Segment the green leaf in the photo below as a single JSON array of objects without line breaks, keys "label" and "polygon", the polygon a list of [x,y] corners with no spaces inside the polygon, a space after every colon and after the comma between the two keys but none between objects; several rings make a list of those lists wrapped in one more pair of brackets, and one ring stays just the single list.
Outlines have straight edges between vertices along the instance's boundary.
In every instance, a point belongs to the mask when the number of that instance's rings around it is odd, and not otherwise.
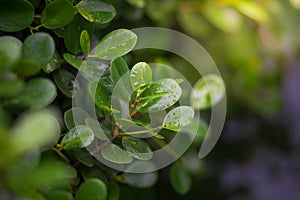
[{"label": "green leaf", "polygon": [[192,120],[194,116],[194,111],[191,107],[187,106],[179,106],[170,111],[165,117],[163,123],[163,128],[170,129],[168,130],[178,131],[183,127],[188,125]]},{"label": "green leaf", "polygon": [[97,166],[90,167],[80,166],[80,172],[84,180],[87,180],[91,178],[96,178],[101,180],[105,182],[107,182],[107,178],[103,172],[103,170]]},{"label": "green leaf", "polygon": [[[135,173],[124,173],[123,176],[125,180],[129,185],[139,188],[147,188],[151,187],[156,183],[158,179],[158,174],[156,170],[155,172],[155,166],[150,162],[145,162],[137,161],[130,165],[130,166],[125,170],[130,171]],[[138,173],[143,171],[150,171],[146,173]]]},{"label": "green leaf", "polygon": [[94,81],[95,82],[91,82],[89,88],[89,92],[97,107],[104,110],[110,110],[110,96],[108,91],[106,87],[100,82]]},{"label": "green leaf", "polygon": [[86,19],[86,20],[90,22],[94,22],[95,19],[93,15],[86,10],[86,9],[81,7],[77,7],[78,10],[82,17]]},{"label": "green leaf", "polygon": [[108,196],[107,200],[119,200],[120,198],[120,192],[119,185],[114,181],[109,181],[107,185],[108,189]]},{"label": "green leaf", "polygon": [[32,22],[34,18],[34,9],[32,5],[32,4],[25,0],[3,0],[1,1],[0,10],[0,30],[8,32],[13,32],[20,31],[25,28],[29,26]]},{"label": "green leaf", "polygon": [[54,191],[50,193],[47,199],[50,200],[73,200],[73,197],[71,193],[67,191]]},{"label": "green leaf", "polygon": [[17,73],[18,74],[26,76],[31,76],[36,74],[40,72],[41,66],[35,62],[35,61],[22,58],[23,59],[20,59],[18,63],[14,66],[13,71]]},{"label": "green leaf", "polygon": [[0,81],[0,97],[14,97],[18,95],[23,90],[24,86],[25,85],[23,81],[15,79],[11,79],[13,80],[4,80]]},{"label": "green leaf", "polygon": [[19,60],[21,56],[21,52],[22,42],[16,38],[11,36],[4,36],[0,37],[0,64],[1,62],[0,69],[0,73],[8,69],[14,65]]},{"label": "green leaf", "polygon": [[[22,47],[23,58],[30,61],[37,63],[40,67],[46,66],[51,60],[52,59],[55,52],[55,45],[54,41],[51,36],[47,33],[38,32],[26,38]],[[21,67],[23,66],[18,66]]]},{"label": "green leaf", "polygon": [[82,183],[76,193],[75,200],[84,200],[88,199],[95,200],[103,200],[107,199],[107,188],[103,181],[102,181],[99,179],[92,178],[94,179],[89,179]]},{"label": "green leaf", "polygon": [[144,8],[146,4],[146,1],[144,0],[126,0],[128,3],[137,8]]},{"label": "green leaf", "polygon": [[58,53],[59,52],[55,52],[52,58],[48,64],[42,67],[43,71],[47,73],[50,73],[58,69],[59,67],[60,69],[60,57]]},{"label": "green leaf", "polygon": [[139,138],[128,136],[124,136],[122,139],[122,144],[125,150],[126,150],[134,157],[140,160],[149,160],[152,158],[153,154],[153,153],[149,145],[141,139]]},{"label": "green leaf", "polygon": [[96,119],[92,118],[88,117],[90,118],[86,118],[85,121],[86,125],[93,130],[95,137],[99,138],[97,139],[106,140],[110,140],[112,138],[111,134],[107,128],[100,123]]},{"label": "green leaf", "polygon": [[166,78],[167,79],[162,79],[156,82],[152,83],[141,93],[140,97],[141,101],[137,104],[137,108],[140,112],[144,113],[148,112],[153,113],[151,112],[156,112],[164,110],[175,104],[179,99],[181,95],[181,91],[182,92],[180,87],[176,81],[172,79]]},{"label": "green leaf", "polygon": [[73,128],[64,136],[62,141],[61,144],[62,146],[65,150],[78,149],[86,147],[92,143],[94,139],[94,135],[92,129],[84,125],[80,125]]},{"label": "green leaf", "polygon": [[137,37],[132,31],[125,29],[119,29],[111,32],[101,39],[101,40],[95,49],[95,54],[98,58],[106,60],[113,60],[126,54],[131,51],[134,47],[137,41]]},{"label": "green leaf", "polygon": [[150,67],[147,63],[143,62],[138,62],[140,63],[135,64],[131,70],[130,77],[131,84],[133,89],[136,90],[138,90],[147,85],[152,81],[152,71]]},{"label": "green leaf", "polygon": [[[85,121],[88,117],[89,119],[89,115],[86,111],[79,107],[74,107],[68,110],[64,113],[64,120],[65,124],[68,129],[69,130],[73,128],[77,125],[85,125]],[[76,124],[75,122],[74,120],[76,120]]]},{"label": "green leaf", "polygon": [[71,65],[77,69],[80,69],[81,64],[82,66],[83,61],[79,59],[75,56],[71,54],[67,53],[66,53],[64,54],[63,55],[64,59]]},{"label": "green leaf", "polygon": [[60,131],[60,127],[57,120],[51,112],[47,111],[38,111],[40,112],[35,112],[23,115],[18,121],[16,125],[13,127],[11,136],[13,140],[14,147],[14,151],[19,153],[23,153],[25,151],[33,150],[37,147],[40,147],[51,143],[52,145],[56,143],[58,139]]},{"label": "green leaf", "polygon": [[76,14],[73,19],[71,23],[67,25],[64,29],[64,41],[65,45],[69,51],[75,54],[77,54],[81,53],[80,44],[80,37],[81,33],[83,30],[87,30],[90,36],[91,35],[93,34],[93,27],[94,27],[93,23],[91,23],[82,18],[80,14]]},{"label": "green leaf", "polygon": [[[107,23],[113,19],[115,17],[116,13],[114,8],[112,5],[102,1],[94,0],[86,0],[79,4],[79,6],[78,9],[81,15],[89,21],[91,22],[103,24],[103,23]],[[83,10],[84,8],[84,12]]]},{"label": "green leaf", "polygon": [[86,55],[88,55],[90,51],[90,38],[89,33],[85,30],[84,29],[81,33],[80,38],[80,45],[82,52]]},{"label": "green leaf", "polygon": [[72,21],[74,13],[74,9],[72,4],[69,1],[65,0],[57,0],[53,1],[43,10],[41,18],[41,24],[47,28],[50,29],[54,29],[62,27],[68,24]]},{"label": "green leaf", "polygon": [[110,72],[113,84],[116,85],[119,79],[125,74],[129,71],[128,66],[125,60],[121,57],[119,57],[112,62],[110,66]]},{"label": "green leaf", "polygon": [[75,151],[74,149],[74,154],[76,158],[77,159],[83,164],[89,167],[91,167],[94,165],[94,161],[93,158],[88,151],[80,149],[76,149]]},{"label": "green leaf", "polygon": [[55,98],[57,94],[55,85],[49,79],[43,78],[36,78],[29,80],[25,85],[25,87],[21,93],[16,97],[12,99],[7,100],[6,105],[15,106],[18,108],[22,108],[39,109],[45,107],[51,103]]},{"label": "green leaf", "polygon": [[71,98],[72,97],[76,96],[77,93],[79,89],[78,83],[76,82],[75,77],[74,75],[66,70],[62,69],[60,69],[55,72],[53,76],[55,82],[58,87],[66,96]]},{"label": "green leaf", "polygon": [[193,88],[193,92],[191,94],[191,106],[195,109],[205,109],[216,104],[217,103],[221,100],[225,93],[225,87],[223,81],[219,76],[212,74],[204,77],[196,82]]},{"label": "green leaf", "polygon": [[80,73],[82,73],[82,74],[87,80],[92,81],[94,80],[97,81],[101,78],[108,66],[107,64],[102,62],[100,59],[96,58],[86,58],[82,63],[82,64],[79,69]]},{"label": "green leaf", "polygon": [[124,164],[131,163],[133,160],[132,156],[126,151],[122,149],[118,146],[114,144],[109,144],[101,150],[101,155],[107,160],[115,163]]},{"label": "green leaf", "polygon": [[183,195],[189,192],[191,188],[192,184],[192,181],[191,176],[183,164],[176,162],[178,163],[173,164],[170,170],[170,178],[171,184],[175,191],[180,194]]}]

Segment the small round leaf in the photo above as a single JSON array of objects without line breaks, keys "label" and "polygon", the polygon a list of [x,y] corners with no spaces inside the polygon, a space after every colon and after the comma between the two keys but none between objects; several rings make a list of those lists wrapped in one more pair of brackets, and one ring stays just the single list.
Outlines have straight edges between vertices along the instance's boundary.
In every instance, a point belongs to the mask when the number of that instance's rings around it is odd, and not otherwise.
[{"label": "small round leaf", "polygon": [[133,160],[132,156],[126,151],[122,149],[118,146],[114,144],[109,144],[109,145],[103,148],[101,152],[101,155],[107,160],[111,162],[122,164],[124,164],[131,163]]},{"label": "small round leaf", "polygon": [[170,111],[165,117],[163,123],[163,128],[170,129],[168,130],[178,131],[183,127],[188,125],[192,120],[194,116],[194,111],[191,107],[187,106],[179,106]]},{"label": "small round leaf", "polygon": [[0,72],[2,72],[8,69],[14,65],[20,58],[21,56],[21,52],[22,42],[16,38],[11,36],[3,36],[1,37],[0,38],[0,61],[1,65],[0,68]]},{"label": "small round leaf", "polygon": [[19,31],[26,28],[27,27],[31,24],[34,18],[34,8],[31,3],[25,0],[1,0],[0,5],[0,30],[8,32],[14,32]]},{"label": "small round leaf", "polygon": [[88,55],[90,51],[90,38],[89,33],[85,30],[84,29],[81,33],[80,38],[80,45],[82,52],[86,55]]},{"label": "small round leaf", "polygon": [[114,85],[116,85],[119,79],[129,71],[128,66],[125,60],[121,57],[119,57],[112,62],[110,66],[110,72],[112,80]]},{"label": "small round leaf", "polygon": [[54,0],[56,1],[52,1],[49,5],[46,6],[42,13],[41,20],[42,25],[50,29],[54,29],[62,27],[68,24],[72,21],[74,13],[74,9],[73,6],[70,1],[64,0]]},{"label": "small round leaf", "polygon": [[79,88],[78,84],[75,80],[75,76],[71,73],[66,70],[62,69],[60,69],[55,72],[53,76],[54,78],[54,80],[59,89],[68,97],[73,97],[76,95]]},{"label": "small round leaf", "polygon": [[140,88],[145,86],[151,82],[152,80],[152,71],[150,67],[147,63],[143,62],[138,62],[140,63],[135,64],[131,70],[130,77],[131,84],[133,89],[135,90],[139,90]]},{"label": "small round leaf", "polygon": [[94,135],[92,130],[88,127],[83,125],[79,125],[71,129],[64,137],[61,144],[65,150],[77,149],[86,147],[92,143],[94,139]]},{"label": "small round leaf", "polygon": [[125,29],[119,29],[111,32],[101,39],[101,40],[95,49],[95,54],[98,58],[106,60],[112,60],[118,57],[120,57],[126,54],[131,51],[134,47],[137,41],[137,37],[132,31]]},{"label": "small round leaf", "polygon": [[134,157],[140,160],[149,160],[152,158],[153,154],[153,153],[149,145],[145,142],[142,139],[129,136],[124,136],[122,139],[122,143],[125,150],[126,150]]},{"label": "small round leaf", "polygon": [[[88,117],[89,119],[89,115],[86,111],[79,107],[74,107],[68,110],[64,113],[64,120],[65,124],[68,129],[69,130],[73,128],[77,125],[85,125],[85,121]],[[76,122],[74,121],[75,119],[76,121]]]},{"label": "small round leaf", "polygon": [[95,200],[103,200],[107,199],[107,188],[103,181],[99,180],[101,179],[91,178],[82,183],[76,193],[75,200],[84,200],[88,199]]}]

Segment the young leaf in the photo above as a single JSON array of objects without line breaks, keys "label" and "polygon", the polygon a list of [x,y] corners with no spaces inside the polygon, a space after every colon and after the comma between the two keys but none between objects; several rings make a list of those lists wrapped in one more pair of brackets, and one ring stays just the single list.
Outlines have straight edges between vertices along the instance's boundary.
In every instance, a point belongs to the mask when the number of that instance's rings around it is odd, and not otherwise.
[{"label": "young leaf", "polygon": [[140,88],[145,86],[151,82],[152,80],[152,71],[150,67],[147,63],[143,62],[138,62],[140,63],[135,64],[131,70],[130,77],[131,84],[133,89],[135,90],[139,90]]},{"label": "young leaf", "polygon": [[89,33],[85,30],[84,29],[81,33],[80,38],[80,45],[82,52],[86,55],[88,55],[90,51],[90,38]]},{"label": "young leaf", "polygon": [[80,125],[71,129],[64,137],[61,143],[62,147],[66,150],[77,149],[86,147],[92,143],[94,139],[94,135],[92,129],[84,125]]},{"label": "young leaf", "polygon": [[97,107],[104,110],[110,110],[110,97],[108,91],[105,86],[102,83],[95,81],[91,83],[89,87],[89,92]]},{"label": "young leaf", "polygon": [[137,41],[137,37],[132,31],[125,29],[119,29],[111,32],[101,39],[101,40],[95,49],[95,54],[98,58],[106,60],[113,60],[126,54],[131,51],[134,47]]},{"label": "young leaf", "polygon": [[55,98],[57,94],[55,85],[49,79],[43,78],[36,78],[29,80],[25,85],[25,87],[21,93],[16,97],[12,99],[7,100],[6,104],[15,106],[18,108],[24,108],[39,109],[44,107],[50,104]]},{"label": "young leaf", "polygon": [[103,200],[107,199],[107,188],[103,181],[99,180],[101,179],[91,178],[93,179],[89,179],[82,183],[76,193],[75,200],[84,200],[88,199],[97,200]]},{"label": "young leaf", "polygon": [[75,56],[71,54],[67,53],[66,53],[64,54],[63,55],[64,59],[71,65],[77,69],[80,69],[81,65],[82,65],[83,61],[79,59]]},{"label": "young leaf", "polygon": [[74,13],[74,9],[72,4],[69,1],[65,0],[57,0],[53,1],[43,10],[41,18],[41,24],[47,28],[50,29],[54,29],[62,27],[68,24],[72,21]]},{"label": "young leaf", "polygon": [[54,78],[54,80],[59,89],[68,97],[73,97],[76,95],[79,88],[78,84],[75,80],[75,76],[71,73],[66,70],[62,69],[60,69],[55,72],[53,76]]},{"label": "young leaf", "polygon": [[121,57],[119,57],[112,62],[110,66],[110,72],[113,84],[116,85],[119,79],[125,74],[129,71],[128,66],[125,60]]},{"label": "young leaf", "polygon": [[25,28],[29,26],[32,22],[34,18],[34,9],[32,5],[32,4],[25,0],[1,0],[0,13],[0,29],[1,31],[12,32],[20,31]]},{"label": "young leaf", "polygon": [[[74,107],[68,110],[64,113],[64,120],[65,124],[68,129],[69,130],[73,128],[77,125],[85,125],[85,121],[88,117],[89,119],[89,114],[84,110],[79,107]],[[76,120],[76,124],[75,122],[74,120]]]},{"label": "young leaf", "polygon": [[109,144],[109,145],[103,148],[101,152],[101,155],[107,160],[111,162],[122,164],[124,164],[131,163],[133,160],[132,156],[126,151],[122,149],[118,146],[114,144]]},{"label": "young leaf", "polygon": [[214,105],[221,100],[225,93],[225,87],[223,81],[219,76],[212,74],[213,75],[208,75],[204,77],[196,82],[193,88],[193,92],[191,94],[191,106],[195,109],[204,109]]},{"label": "young leaf", "polygon": [[[129,185],[139,188],[147,188],[151,187],[156,183],[158,179],[158,174],[156,170],[155,172],[155,166],[150,162],[145,162],[137,161],[130,165],[127,169],[129,171],[136,172],[134,173],[124,173],[123,176],[125,180]],[[142,171],[150,171],[146,173],[137,173]]]},{"label": "young leaf", "polygon": [[177,82],[175,80],[167,78],[168,79],[162,79],[156,82],[152,83],[141,93],[140,97],[141,101],[137,104],[137,108],[140,112],[144,113],[149,112],[156,112],[167,109],[168,108],[176,103],[179,99],[181,95],[181,89]]},{"label": "young leaf", "polygon": [[125,150],[126,150],[134,157],[140,160],[149,160],[152,158],[153,154],[153,153],[149,145],[145,142],[142,139],[129,136],[124,136],[122,139],[122,143]]},{"label": "young leaf", "polygon": [[189,124],[192,120],[194,116],[194,111],[191,107],[187,106],[179,106],[170,111],[165,117],[163,123],[163,128],[170,129],[168,130],[178,131],[183,127]]},{"label": "young leaf", "polygon": [[47,33],[38,32],[26,38],[22,47],[22,50],[23,58],[37,64],[41,67],[46,66],[51,60],[55,52],[55,44],[53,38]]},{"label": "young leaf", "polygon": [[116,14],[114,7],[110,4],[102,1],[94,0],[86,0],[79,4],[79,6],[78,9],[81,15],[86,19],[91,22],[103,24],[103,23],[107,23],[113,19]]},{"label": "young leaf", "polygon": [[188,193],[191,188],[192,184],[191,176],[183,164],[179,163],[176,163],[171,167],[170,172],[170,180],[173,187],[176,192],[182,195]]},{"label": "young leaf", "polygon": [[85,121],[86,125],[93,130],[95,137],[99,138],[97,139],[106,140],[110,140],[112,138],[111,134],[107,128],[105,127],[95,119],[93,118],[88,117],[90,118],[86,118]]}]

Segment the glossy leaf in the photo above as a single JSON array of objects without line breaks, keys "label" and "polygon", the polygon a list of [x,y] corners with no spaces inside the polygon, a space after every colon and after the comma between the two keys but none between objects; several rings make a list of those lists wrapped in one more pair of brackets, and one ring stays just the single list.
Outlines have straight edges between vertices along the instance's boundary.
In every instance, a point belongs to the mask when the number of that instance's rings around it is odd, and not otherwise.
[{"label": "glossy leaf", "polygon": [[95,58],[86,58],[82,63],[82,64],[79,69],[80,73],[82,73],[82,74],[87,80],[91,81],[95,80],[96,81],[100,80],[101,77],[105,71],[107,69],[108,65],[100,60],[101,59]]},{"label": "glossy leaf", "polygon": [[0,73],[10,68],[19,60],[21,56],[21,52],[22,42],[16,38],[11,36],[3,36],[1,37],[0,38],[0,62],[1,64],[0,69]]},{"label": "glossy leaf", "polygon": [[95,50],[95,54],[98,58],[106,60],[113,60],[126,54],[131,51],[134,47],[137,41],[137,37],[132,31],[124,29],[119,29],[111,32],[101,39],[99,43],[96,47]]},{"label": "glossy leaf", "polygon": [[[54,41],[51,36],[47,33],[38,32],[26,38],[22,47],[23,58],[37,64],[41,67],[46,66],[51,60],[55,52],[55,46]],[[18,66],[21,67],[23,66]]]},{"label": "glossy leaf", "polygon": [[[71,109],[67,110],[64,114],[64,120],[65,124],[68,129],[69,130],[73,128],[77,125],[85,125],[85,121],[88,117],[89,119],[89,115],[86,111],[79,107],[72,107]],[[74,120],[76,120],[76,124],[75,122]]]},{"label": "glossy leaf", "polygon": [[34,18],[34,9],[32,5],[32,4],[25,0],[1,0],[0,13],[0,30],[8,32],[12,32],[19,31],[26,28],[27,27],[31,24]]},{"label": "glossy leaf", "polygon": [[181,89],[177,82],[175,80],[167,78],[168,79],[162,79],[153,83],[152,83],[142,92],[140,97],[140,101],[137,105],[137,109],[141,112],[143,113],[150,112],[156,112],[164,110],[175,104],[179,99],[181,95]]},{"label": "glossy leaf", "polygon": [[67,53],[63,54],[64,59],[71,65],[76,68],[79,69],[80,69],[81,64],[82,66],[83,61],[79,59],[75,56],[71,54]]},{"label": "glossy leaf", "polygon": [[84,29],[81,33],[80,38],[80,45],[82,52],[86,55],[88,55],[90,51],[90,38],[89,33],[85,30]]},{"label": "glossy leaf", "polygon": [[110,97],[107,88],[100,82],[94,81],[96,82],[92,82],[89,87],[89,92],[91,96],[94,101],[96,106],[101,109],[108,110],[110,110]]},{"label": "glossy leaf", "polygon": [[147,63],[143,62],[138,62],[140,63],[135,64],[131,70],[130,77],[131,85],[134,90],[138,90],[150,83],[152,80],[152,71],[150,67]]},{"label": "glossy leaf", "polygon": [[110,68],[111,77],[114,85],[116,85],[119,79],[125,74],[129,71],[128,66],[125,60],[121,57],[120,57],[116,59],[111,63]]},{"label": "glossy leaf", "polygon": [[97,139],[106,140],[110,140],[112,137],[110,131],[95,119],[93,118],[88,117],[90,118],[86,118],[85,121],[86,125],[93,130],[95,137],[99,138]]},{"label": "glossy leaf", "polygon": [[72,97],[76,96],[77,92],[79,89],[78,83],[76,82],[75,77],[74,75],[66,70],[62,69],[60,69],[55,72],[53,76],[54,78],[54,80],[59,89],[68,97]]},{"label": "glossy leaf", "polygon": [[152,158],[153,154],[153,153],[149,145],[141,139],[139,138],[128,136],[124,136],[122,139],[122,144],[125,150],[126,150],[134,157],[140,160],[149,160]]},{"label": "glossy leaf", "polygon": [[189,192],[191,188],[192,184],[192,181],[191,176],[183,164],[179,163],[176,163],[171,167],[170,172],[170,178],[171,184],[176,192],[183,195]]},{"label": "glossy leaf", "polygon": [[76,193],[75,200],[84,200],[88,199],[97,200],[103,200],[107,199],[107,188],[103,181],[102,181],[99,179],[92,178],[94,179],[89,179],[82,183]]},{"label": "glossy leaf", "polygon": [[214,105],[224,96],[225,91],[225,87],[223,81],[219,76],[215,75],[208,75],[198,80],[193,87],[193,91],[191,94],[191,106],[195,109],[204,109]]},{"label": "glossy leaf", "polygon": [[122,164],[131,163],[133,159],[131,155],[126,151],[122,149],[118,146],[114,144],[110,144],[108,145],[102,149],[101,154],[105,159],[111,162]]},{"label": "glossy leaf", "polygon": [[43,71],[47,73],[50,73],[56,70],[60,67],[60,57],[58,53],[59,52],[55,52],[53,56],[52,55],[52,59],[48,62],[48,64],[42,67]]},{"label": "glossy leaf", "polygon": [[66,150],[77,149],[86,147],[92,143],[94,139],[94,135],[92,130],[88,127],[84,125],[80,125],[71,129],[64,137],[61,143],[62,147]]},{"label": "glossy leaf", "polygon": [[47,28],[50,29],[54,29],[62,27],[68,24],[72,21],[74,13],[74,9],[72,4],[69,1],[65,0],[57,0],[53,1],[43,10],[41,18],[41,24]]},{"label": "glossy leaf", "polygon": [[94,0],[86,0],[81,3],[80,4],[78,8],[81,15],[89,21],[91,22],[103,24],[103,23],[107,23],[113,19],[116,14],[114,7],[110,4],[102,1]]},{"label": "glossy leaf", "polygon": [[168,130],[178,131],[183,127],[188,125],[192,120],[194,116],[194,111],[191,107],[187,106],[179,106],[170,111],[165,117],[163,123],[163,128],[170,129]]},{"label": "glossy leaf", "polygon": [[16,97],[12,99],[10,99],[6,102],[8,105],[15,106],[18,108],[24,108],[39,109],[45,107],[51,103],[55,98],[57,94],[55,85],[49,79],[43,78],[36,78],[29,80],[25,85],[25,87],[21,93]]},{"label": "glossy leaf", "polygon": [[[136,172],[134,173],[124,173],[123,176],[125,180],[129,185],[139,188],[147,188],[151,187],[156,183],[158,179],[158,174],[156,170],[155,172],[155,166],[150,162],[145,162],[137,161],[130,165],[127,169],[129,171]],[[146,173],[137,173],[142,171],[150,171]]]}]

